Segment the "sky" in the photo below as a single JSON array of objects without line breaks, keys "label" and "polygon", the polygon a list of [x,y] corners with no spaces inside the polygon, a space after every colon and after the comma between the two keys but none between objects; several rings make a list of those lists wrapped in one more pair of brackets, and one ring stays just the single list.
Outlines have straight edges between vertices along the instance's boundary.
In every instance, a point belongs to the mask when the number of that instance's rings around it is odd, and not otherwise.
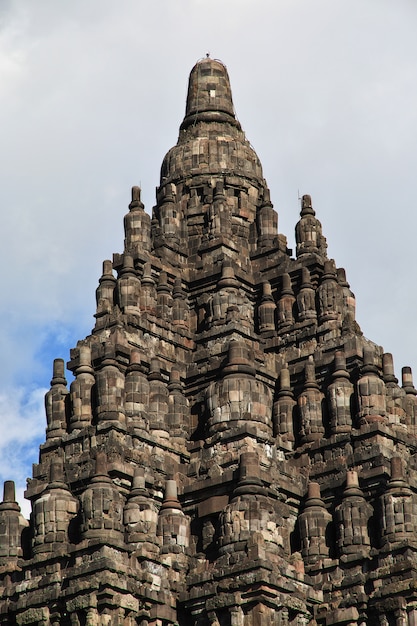
[{"label": "sky", "polygon": [[18,500],[27,516],[30,509],[22,495],[45,434],[44,394],[49,386],[54,358],[69,360],[69,349],[92,331],[96,288],[103,261],[123,249],[123,222],[133,185],[140,185],[146,209],[152,211],[162,158],[175,141],[184,114],[188,75],[195,62],[207,54],[224,62],[229,72],[237,116],[261,160],[279,218],[279,228],[294,249],[294,228],[299,216],[299,196],[309,193],[328,242],[328,253],[345,272],[357,299],[357,319],[365,335],[392,353],[398,378],[404,365],[412,366],[417,376],[416,287],[417,208],[412,196],[417,167],[417,3],[413,0],[155,0],[0,0],[0,237],[3,265],[0,321],[0,480],[16,480]]}]

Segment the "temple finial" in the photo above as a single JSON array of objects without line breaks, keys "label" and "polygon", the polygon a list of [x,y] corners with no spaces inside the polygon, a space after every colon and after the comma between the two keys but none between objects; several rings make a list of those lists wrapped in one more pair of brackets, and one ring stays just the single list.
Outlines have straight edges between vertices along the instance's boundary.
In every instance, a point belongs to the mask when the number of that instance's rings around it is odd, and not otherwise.
[{"label": "temple finial", "polygon": [[186,107],[186,114],[183,122],[181,126],[182,130],[200,121],[212,122],[214,121],[227,122],[240,128],[240,125],[235,116],[229,77],[225,65],[219,61],[209,58],[209,52],[205,58],[201,60],[195,65],[190,74]]}]

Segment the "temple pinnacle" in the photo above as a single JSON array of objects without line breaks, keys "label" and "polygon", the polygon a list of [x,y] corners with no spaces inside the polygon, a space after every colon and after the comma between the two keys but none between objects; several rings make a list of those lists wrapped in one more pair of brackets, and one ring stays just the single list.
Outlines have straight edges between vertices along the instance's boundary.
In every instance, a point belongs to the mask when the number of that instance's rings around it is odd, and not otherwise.
[{"label": "temple pinnacle", "polygon": [[186,107],[186,114],[180,129],[185,129],[190,125],[200,121],[223,121],[228,122],[240,128],[240,125],[235,116],[229,77],[225,65],[219,61],[210,58],[208,53],[205,59],[198,61],[192,70],[190,75]]}]

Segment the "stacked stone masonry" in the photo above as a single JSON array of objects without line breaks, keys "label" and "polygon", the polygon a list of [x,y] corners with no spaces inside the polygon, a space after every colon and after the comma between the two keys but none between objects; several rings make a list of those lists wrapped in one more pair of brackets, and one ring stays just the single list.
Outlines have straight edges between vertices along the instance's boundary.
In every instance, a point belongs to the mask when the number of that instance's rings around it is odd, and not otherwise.
[{"label": "stacked stone masonry", "polygon": [[207,58],[195,64],[190,76],[186,112],[177,143],[164,158],[152,218],[146,213],[136,186],[126,215],[124,251],[105,261],[97,292],[94,330],[71,351],[68,367],[74,378],[68,387],[63,359],[55,359],[50,391],[46,394],[46,436],[26,492],[33,508],[29,522],[22,517],[11,481],[6,481],[0,511],[0,624],[59,626],[417,626],[417,394],[409,367],[403,368],[401,384],[395,376],[392,356],[364,337],[355,319],[355,300],[343,270],[327,257],[327,245],[309,195],[303,195],[296,232],[296,255],[287,249],[286,238],[278,233],[278,221],[259,160],[235,116],[227,70],[221,62]]}]

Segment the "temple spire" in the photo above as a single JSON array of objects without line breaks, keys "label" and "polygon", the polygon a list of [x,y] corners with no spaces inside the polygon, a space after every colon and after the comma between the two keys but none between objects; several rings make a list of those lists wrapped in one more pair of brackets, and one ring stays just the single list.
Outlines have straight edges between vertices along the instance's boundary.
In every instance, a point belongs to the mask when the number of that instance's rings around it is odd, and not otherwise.
[{"label": "temple spire", "polygon": [[181,127],[182,130],[195,123],[201,121],[226,121],[240,128],[240,125],[235,116],[229,77],[225,65],[219,61],[206,57],[196,63],[190,74],[185,117]]}]

